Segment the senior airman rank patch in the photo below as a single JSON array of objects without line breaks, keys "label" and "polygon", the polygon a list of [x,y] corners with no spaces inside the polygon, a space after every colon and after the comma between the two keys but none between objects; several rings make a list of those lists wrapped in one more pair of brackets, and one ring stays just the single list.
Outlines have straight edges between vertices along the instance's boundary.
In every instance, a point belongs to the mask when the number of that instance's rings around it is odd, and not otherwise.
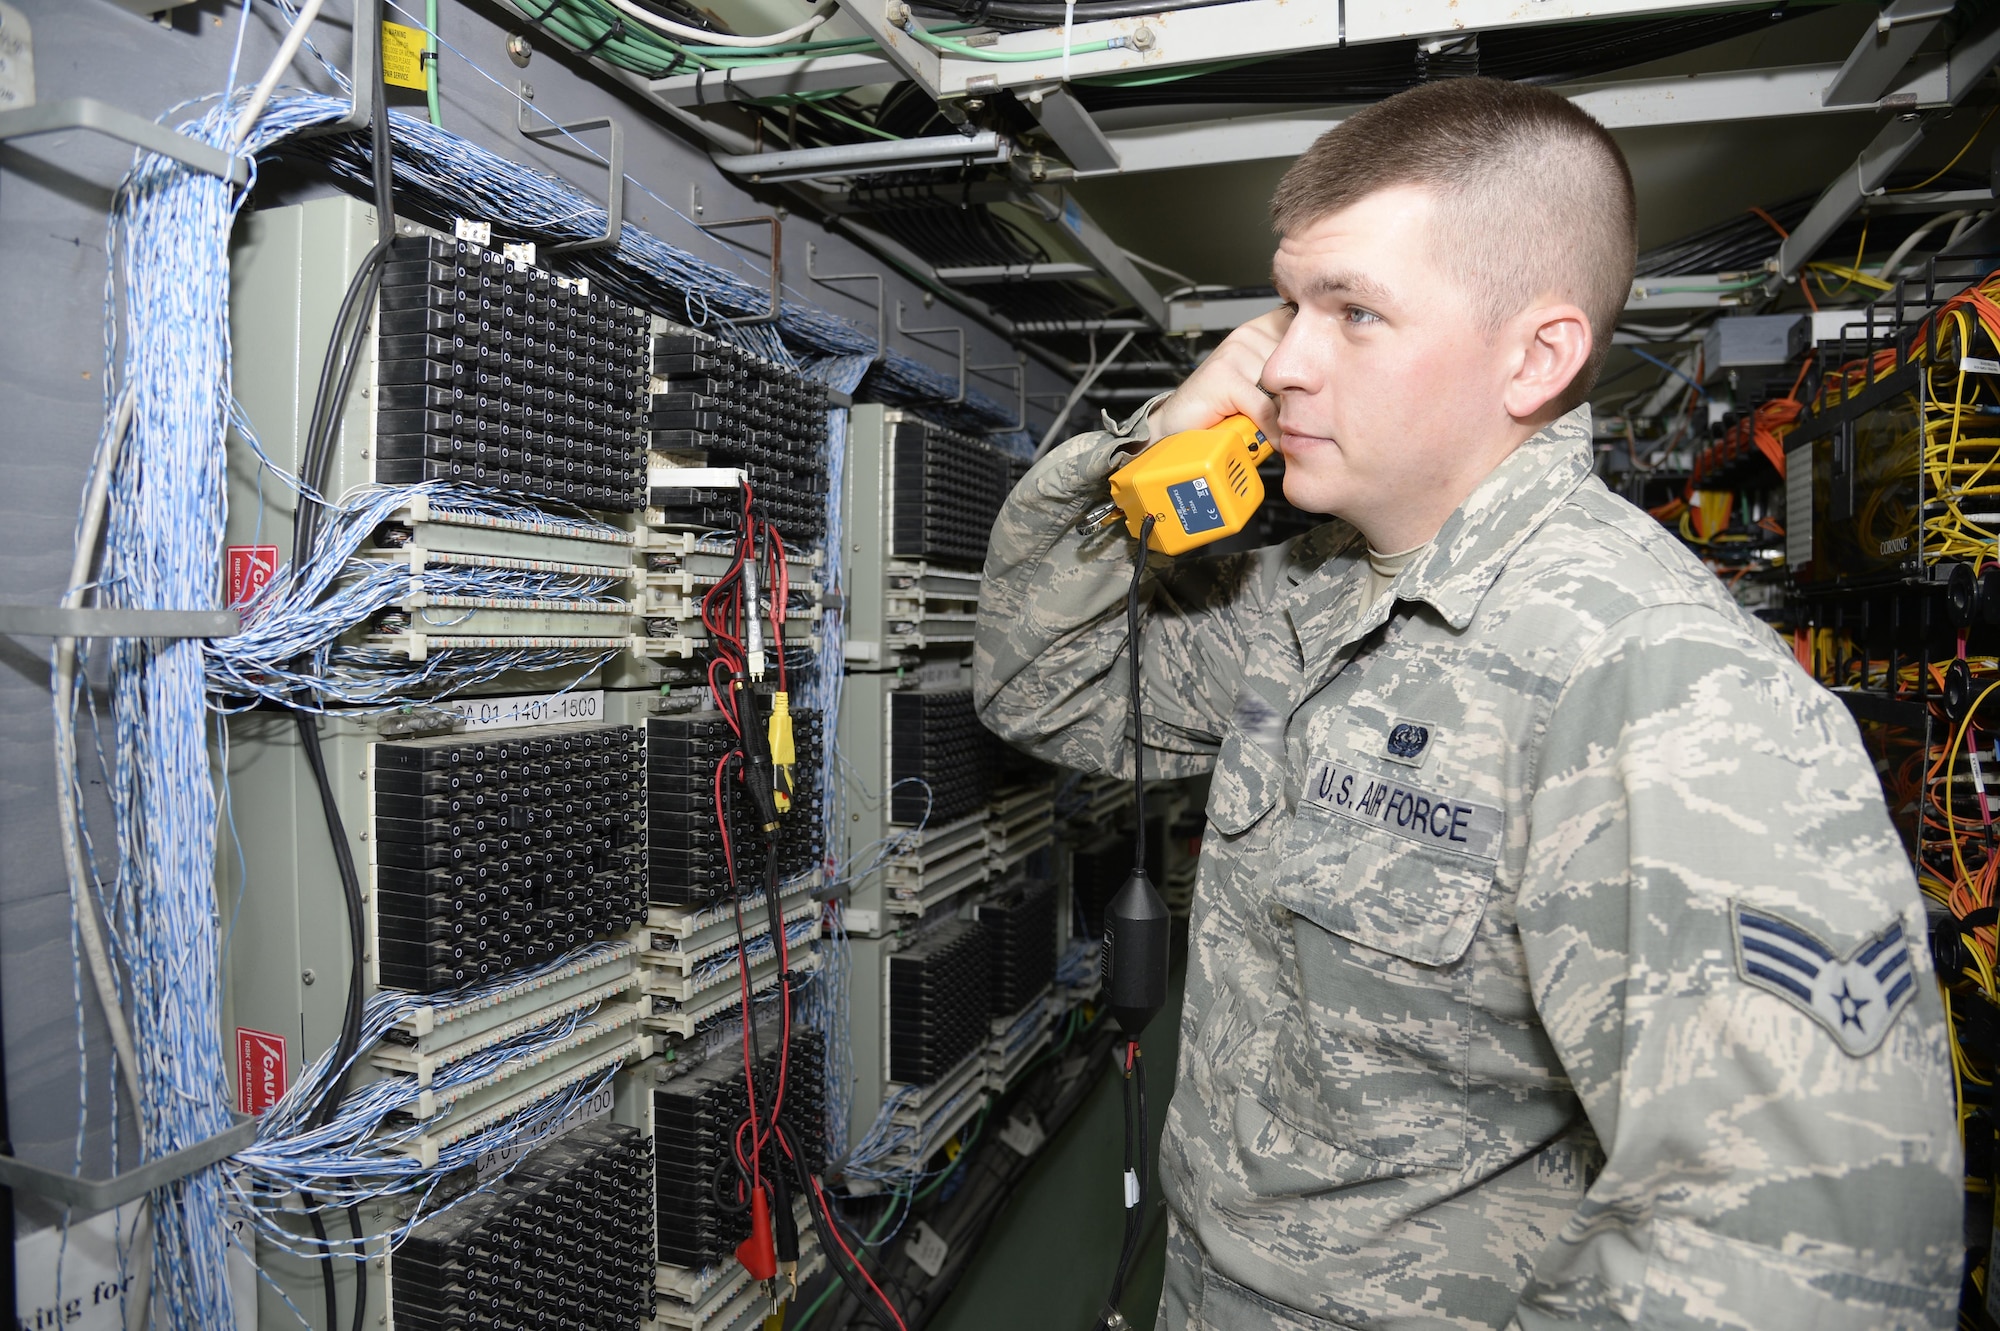
[{"label": "senior airman rank patch", "polygon": [[1738,904],[1732,910],[1738,971],[1747,981],[1793,1003],[1829,1030],[1847,1054],[1859,1057],[1874,1051],[1915,993],[1916,981],[1901,920],[1863,942],[1844,959],[1808,930],[1765,911]]}]

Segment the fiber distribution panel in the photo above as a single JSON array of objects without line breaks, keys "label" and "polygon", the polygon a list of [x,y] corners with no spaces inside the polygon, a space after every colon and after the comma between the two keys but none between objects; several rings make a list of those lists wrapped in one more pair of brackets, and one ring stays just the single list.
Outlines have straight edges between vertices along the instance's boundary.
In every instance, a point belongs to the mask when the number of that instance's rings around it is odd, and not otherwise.
[{"label": "fiber distribution panel", "polygon": [[986,1042],[992,950],[988,932],[977,920],[954,920],[932,930],[906,948],[889,956],[889,1080],[919,1085],[939,1081]]},{"label": "fiber distribution panel", "polygon": [[[742,1053],[733,1047],[684,1070],[671,1068],[650,1094],[655,1158],[657,1163],[659,1255],[662,1261],[697,1270],[723,1262],[750,1232],[748,1212],[726,1207],[718,1197],[717,1178],[727,1167],[737,1126],[745,1120],[748,1110]],[[798,1032],[784,1052],[788,1062],[785,1105],[780,1111],[815,1172],[825,1167],[824,1135],[809,1130],[825,1113],[825,1074],[820,1041]],[[780,1058],[776,1022],[760,1026],[766,1045],[754,1064],[756,1076],[767,1088],[776,1082]]]},{"label": "fiber distribution panel", "polygon": [[847,467],[847,520],[850,530],[869,536],[849,552],[849,662],[866,669],[916,665],[930,654],[962,655],[969,652],[976,617],[979,573],[991,529],[1002,502],[1028,463],[990,444],[938,426],[908,411],[863,404],[853,411]]},{"label": "fiber distribution panel", "polygon": [[971,690],[932,690],[918,689],[891,692],[888,696],[890,819],[894,823],[951,822],[986,806],[1003,748],[976,718]]}]

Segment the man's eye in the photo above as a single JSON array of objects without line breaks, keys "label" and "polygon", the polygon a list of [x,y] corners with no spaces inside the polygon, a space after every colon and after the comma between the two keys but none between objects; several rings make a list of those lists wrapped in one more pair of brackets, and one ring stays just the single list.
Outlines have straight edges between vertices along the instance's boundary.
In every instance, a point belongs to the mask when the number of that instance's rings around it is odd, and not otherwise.
[{"label": "man's eye", "polygon": [[1368,310],[1358,307],[1348,306],[1346,313],[1347,318],[1350,323],[1359,323],[1380,322],[1379,316]]}]

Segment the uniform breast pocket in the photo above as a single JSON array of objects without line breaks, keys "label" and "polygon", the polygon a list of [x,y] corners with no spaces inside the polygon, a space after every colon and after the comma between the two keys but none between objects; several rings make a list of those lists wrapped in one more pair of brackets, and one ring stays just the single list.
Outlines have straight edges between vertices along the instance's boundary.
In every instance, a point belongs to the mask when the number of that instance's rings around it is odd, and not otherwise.
[{"label": "uniform breast pocket", "polygon": [[1295,816],[1273,891],[1292,927],[1299,1019],[1278,1030],[1264,1105],[1301,1132],[1391,1166],[1450,1169],[1466,1160],[1471,1011],[1464,957],[1492,892],[1494,861],[1428,845],[1304,805]]}]

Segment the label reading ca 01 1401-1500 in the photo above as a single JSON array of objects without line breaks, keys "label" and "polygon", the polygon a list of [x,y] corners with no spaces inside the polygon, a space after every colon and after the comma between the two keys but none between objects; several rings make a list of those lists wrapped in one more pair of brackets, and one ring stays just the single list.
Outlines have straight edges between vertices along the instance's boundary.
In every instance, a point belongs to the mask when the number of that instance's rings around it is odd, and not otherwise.
[{"label": "label reading ca 01 1401-1500", "polygon": [[1489,860],[1498,859],[1504,819],[1498,808],[1453,797],[1331,760],[1321,760],[1310,772],[1304,802],[1335,815],[1384,830],[1409,840]]}]

